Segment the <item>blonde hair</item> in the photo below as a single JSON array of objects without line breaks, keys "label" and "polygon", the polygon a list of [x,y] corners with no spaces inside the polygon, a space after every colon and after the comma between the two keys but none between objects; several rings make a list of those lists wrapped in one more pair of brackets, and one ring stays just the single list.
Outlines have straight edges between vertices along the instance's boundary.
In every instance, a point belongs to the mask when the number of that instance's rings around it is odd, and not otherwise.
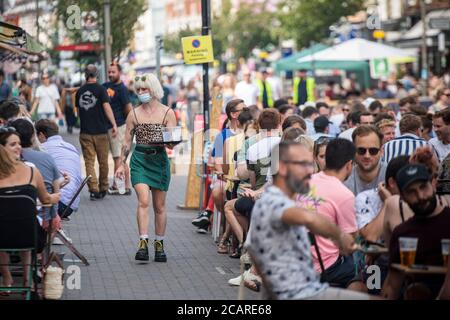
[{"label": "blonde hair", "polygon": [[152,97],[158,99],[156,100],[160,100],[164,97],[164,92],[162,86],[160,82],[154,74],[148,73],[149,74],[145,74],[136,76],[135,80],[134,87],[136,91],[141,88],[144,88],[149,90]]},{"label": "blonde hair", "polygon": [[305,135],[301,135],[295,139],[293,140],[296,142],[298,142],[308,150],[311,152],[313,152],[314,146],[314,142],[312,139]]},{"label": "blonde hair", "polygon": [[0,145],[0,178],[4,178],[8,177],[15,172],[15,164],[14,162],[9,155],[7,150],[6,149],[3,145]]}]

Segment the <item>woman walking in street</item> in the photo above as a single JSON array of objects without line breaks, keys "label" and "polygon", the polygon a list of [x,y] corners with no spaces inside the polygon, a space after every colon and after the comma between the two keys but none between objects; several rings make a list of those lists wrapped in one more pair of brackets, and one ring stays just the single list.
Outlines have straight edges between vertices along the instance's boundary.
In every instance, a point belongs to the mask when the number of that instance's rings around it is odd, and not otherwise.
[{"label": "woman walking in street", "polygon": [[124,178],[124,165],[131,150],[133,135],[136,134],[136,146],[130,161],[130,168],[131,180],[138,199],[137,219],[140,238],[139,246],[135,259],[139,261],[149,261],[148,246],[148,235],[150,191],[155,215],[155,239],[154,244],[155,256],[154,260],[158,262],[167,262],[163,242],[166,229],[167,218],[165,202],[170,180],[170,165],[165,146],[173,149],[173,145],[163,145],[163,128],[176,126],[176,119],[174,111],[170,108],[160,103],[160,100],[163,96],[163,89],[157,78],[152,73],[135,77],[135,89],[141,104],[130,112],[126,121],[126,132],[121,155],[121,164],[116,173],[116,178],[120,179]]}]

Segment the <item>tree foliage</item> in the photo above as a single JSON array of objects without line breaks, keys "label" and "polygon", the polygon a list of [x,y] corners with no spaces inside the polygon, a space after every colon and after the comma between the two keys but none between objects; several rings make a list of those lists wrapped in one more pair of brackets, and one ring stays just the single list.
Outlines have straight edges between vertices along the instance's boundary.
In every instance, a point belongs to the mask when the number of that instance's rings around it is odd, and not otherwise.
[{"label": "tree foliage", "polygon": [[[130,41],[134,36],[135,28],[137,20],[146,10],[146,0],[111,0],[111,33],[113,41],[112,44],[112,57],[118,57],[126,49]],[[59,0],[57,4],[57,12],[64,22],[67,18],[67,8],[71,5],[78,5],[82,12],[94,11],[98,13],[99,19],[98,25],[102,34],[103,27],[104,5],[104,0],[81,0],[77,1],[71,0]],[[78,29],[73,31],[69,31],[69,35],[75,43],[81,43],[81,33]]]},{"label": "tree foliage", "polygon": [[284,38],[291,38],[295,40],[298,48],[309,46],[311,41],[319,41],[329,36],[329,27],[340,20],[340,18],[353,14],[362,9],[365,1],[363,0],[283,0],[280,4],[279,17],[282,27]]},{"label": "tree foliage", "polygon": [[[211,32],[213,39],[214,55],[217,59],[229,48],[233,48],[235,58],[237,59],[241,57],[246,58],[250,56],[253,49],[258,48],[264,49],[269,45],[277,45],[276,31],[274,27],[277,18],[275,13],[266,10],[267,2],[249,4],[243,3],[237,12],[232,12],[231,0],[224,0],[222,3],[222,11],[212,16],[211,21]],[[185,36],[196,35],[200,34],[201,30],[194,30],[186,29],[174,34],[169,34],[165,36],[164,45],[166,51],[176,53],[182,51],[181,44],[181,38]]]}]

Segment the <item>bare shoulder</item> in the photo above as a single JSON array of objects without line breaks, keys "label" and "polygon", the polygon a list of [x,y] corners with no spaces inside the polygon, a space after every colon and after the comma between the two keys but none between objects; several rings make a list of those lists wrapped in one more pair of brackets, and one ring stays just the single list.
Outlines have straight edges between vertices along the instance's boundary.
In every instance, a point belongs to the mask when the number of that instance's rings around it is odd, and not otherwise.
[{"label": "bare shoulder", "polygon": [[389,197],[385,200],[386,206],[387,208],[392,209],[398,208],[399,203],[399,199],[400,199],[399,195],[393,195]]}]

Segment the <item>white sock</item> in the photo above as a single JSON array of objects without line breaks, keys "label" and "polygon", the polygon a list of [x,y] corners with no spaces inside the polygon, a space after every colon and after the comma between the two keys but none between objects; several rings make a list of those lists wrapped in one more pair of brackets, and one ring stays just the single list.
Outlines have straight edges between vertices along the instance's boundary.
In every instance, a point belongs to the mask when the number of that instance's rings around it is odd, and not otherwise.
[{"label": "white sock", "polygon": [[146,234],[144,235],[140,235],[140,240],[147,240],[148,242],[148,235]]},{"label": "white sock", "polygon": [[155,235],[156,241],[163,241],[164,240],[164,236],[160,236],[156,235],[156,237]]}]

